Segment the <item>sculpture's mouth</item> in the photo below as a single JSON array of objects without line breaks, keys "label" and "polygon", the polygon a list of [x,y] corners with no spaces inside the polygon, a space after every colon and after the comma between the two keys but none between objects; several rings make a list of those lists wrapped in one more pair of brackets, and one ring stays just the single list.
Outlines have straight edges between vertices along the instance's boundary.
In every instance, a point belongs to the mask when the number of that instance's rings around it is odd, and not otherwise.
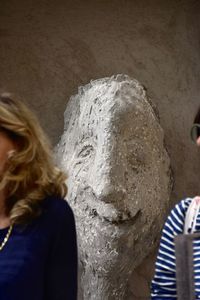
[{"label": "sculpture's mouth", "polygon": [[80,198],[80,201],[76,202],[80,205],[82,201],[83,209],[84,213],[85,213],[92,218],[98,218],[102,221],[109,222],[107,223],[116,225],[125,224],[134,224],[136,220],[141,214],[141,209],[137,207],[136,207],[134,211],[130,212],[126,209],[120,208],[115,205],[115,203],[108,203],[103,201],[99,201],[96,197],[91,188],[88,187],[87,190],[88,191],[84,190],[85,195],[84,196],[84,201],[83,198],[83,192],[81,192],[81,195],[76,195],[76,198]]},{"label": "sculpture's mouth", "polygon": [[124,224],[134,224],[136,220],[140,215],[142,210],[138,209],[135,215],[133,216],[132,216],[129,214],[124,213],[119,211],[114,216],[109,215],[106,216],[97,211],[93,209],[93,210],[92,214],[97,216],[101,219],[109,223],[117,225]]}]

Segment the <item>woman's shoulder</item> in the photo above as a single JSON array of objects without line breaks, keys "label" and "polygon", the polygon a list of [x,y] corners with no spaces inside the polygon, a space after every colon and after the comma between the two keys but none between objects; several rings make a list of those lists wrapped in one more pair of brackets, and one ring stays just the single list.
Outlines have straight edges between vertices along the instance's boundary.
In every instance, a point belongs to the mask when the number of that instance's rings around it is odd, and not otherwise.
[{"label": "woman's shoulder", "polygon": [[175,206],[176,207],[181,207],[186,210],[190,204],[192,200],[194,197],[187,197],[185,198],[180,200]]},{"label": "woman's shoulder", "polygon": [[181,217],[184,217],[188,208],[192,201],[195,197],[195,196],[193,197],[187,197],[182,199],[172,207],[170,214],[171,215],[177,215]]},{"label": "woman's shoulder", "polygon": [[179,201],[174,207],[175,208],[179,207],[180,208],[185,209],[183,210],[187,210],[189,206],[193,200],[197,200],[200,201],[200,196],[196,195],[195,196],[189,197],[187,197]]},{"label": "woman's shoulder", "polygon": [[67,220],[75,218],[71,207],[69,203],[63,198],[59,196],[55,195],[50,195],[52,196],[47,196],[44,200],[43,207],[43,211],[46,217],[47,218],[55,221],[55,223],[58,222],[62,222],[62,220]]}]

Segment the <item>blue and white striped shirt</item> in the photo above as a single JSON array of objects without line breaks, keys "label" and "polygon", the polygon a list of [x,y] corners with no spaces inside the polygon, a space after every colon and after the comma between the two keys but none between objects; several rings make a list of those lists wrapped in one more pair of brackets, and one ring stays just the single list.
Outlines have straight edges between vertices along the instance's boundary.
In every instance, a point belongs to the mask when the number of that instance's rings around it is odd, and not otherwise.
[{"label": "blue and white striped shirt", "polygon": [[[182,234],[184,229],[184,224],[186,212],[193,198],[186,198],[178,203],[171,211],[167,219],[163,228],[160,243],[155,266],[155,272],[154,277],[151,283],[151,300],[172,300],[177,299],[176,284],[176,275],[175,256],[175,252],[174,237],[179,234]],[[196,299],[200,299],[200,240],[194,240],[193,243],[194,259],[195,289]],[[200,231],[200,210],[197,217],[194,233],[195,232]]]}]

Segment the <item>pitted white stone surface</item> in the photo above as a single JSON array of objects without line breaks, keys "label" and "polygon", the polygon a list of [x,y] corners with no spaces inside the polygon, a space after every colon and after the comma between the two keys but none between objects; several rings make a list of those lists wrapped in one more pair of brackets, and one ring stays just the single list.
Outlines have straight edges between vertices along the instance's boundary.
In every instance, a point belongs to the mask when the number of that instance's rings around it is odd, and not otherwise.
[{"label": "pitted white stone surface", "polygon": [[69,190],[67,199],[74,211],[76,219],[80,261],[82,293],[79,297],[85,300],[93,299],[98,300],[124,299],[127,282],[131,273],[151,251],[160,233],[162,223],[168,207],[172,184],[169,158],[164,145],[164,134],[158,119],[142,85],[136,80],[122,74],[114,76],[95,80],[84,86],[79,88],[78,93],[70,98],[64,114],[64,132],[59,143],[55,148],[55,154],[57,162],[69,175],[67,182]]}]

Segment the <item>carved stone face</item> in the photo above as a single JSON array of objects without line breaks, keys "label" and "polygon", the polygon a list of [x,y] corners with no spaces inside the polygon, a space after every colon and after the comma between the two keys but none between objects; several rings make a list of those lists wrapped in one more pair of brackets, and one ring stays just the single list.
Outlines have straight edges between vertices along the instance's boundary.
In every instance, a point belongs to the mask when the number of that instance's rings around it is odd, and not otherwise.
[{"label": "carved stone face", "polygon": [[[162,218],[165,214],[171,189],[169,159],[163,144],[163,131],[141,85],[135,80],[123,75],[113,76],[114,77],[96,80],[81,88],[76,96],[71,97],[65,112],[65,130],[55,151],[58,161],[64,170],[68,171],[69,177],[68,182],[69,192],[67,198],[75,213],[80,251],[80,258],[84,271],[82,278],[82,282],[92,294],[92,289],[95,294],[96,298],[84,293],[86,299],[105,299],[102,294],[110,299],[118,299],[119,295],[123,298],[126,281],[130,273],[154,247],[155,240],[160,230],[160,225]],[[119,284],[119,275],[127,277],[122,279],[121,288]],[[121,271],[120,275],[118,269],[121,265]]]}]

